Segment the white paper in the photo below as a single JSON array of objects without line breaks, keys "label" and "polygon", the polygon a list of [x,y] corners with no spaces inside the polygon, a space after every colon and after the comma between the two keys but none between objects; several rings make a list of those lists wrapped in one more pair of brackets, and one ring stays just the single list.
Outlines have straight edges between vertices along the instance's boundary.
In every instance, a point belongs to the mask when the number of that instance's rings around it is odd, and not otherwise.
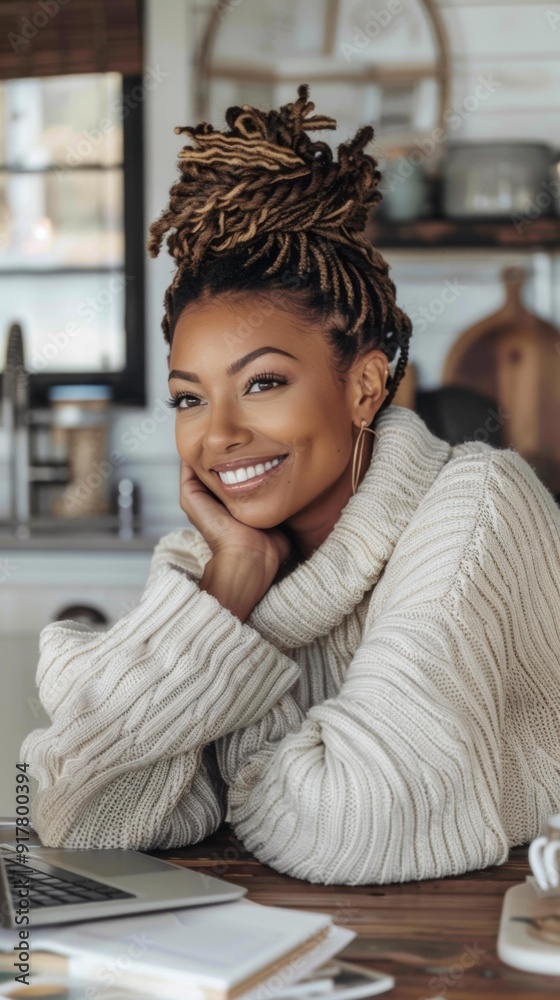
[{"label": "white paper", "polygon": [[[314,935],[331,926],[330,915],[260,905],[246,900],[227,903],[146,913],[138,915],[31,929],[33,947],[72,957],[72,973],[81,975],[84,968],[90,976],[97,970],[96,980],[107,985],[124,985],[127,978],[139,977],[134,987],[141,991],[145,977],[152,982],[178,984],[194,998],[203,996],[206,990],[227,991],[280,960]],[[7,931],[0,939],[0,946],[10,950],[14,943],[17,931]]]},{"label": "white paper", "polygon": [[[187,986],[179,979],[162,981],[160,976],[145,976],[136,972],[133,965],[130,970],[123,970],[117,979],[111,983],[99,979],[99,964],[90,956],[81,956],[70,959],[68,978],[68,983],[74,985],[82,982],[85,988],[95,983],[95,989],[108,990],[112,989],[131,990],[135,998],[140,994],[158,1000],[202,1000],[204,995],[203,990],[195,985]],[[276,995],[338,954],[356,935],[350,930],[331,925],[328,936],[318,945],[303,956],[297,958],[285,968],[252,990],[240,996],[238,1000],[263,1000]]]}]

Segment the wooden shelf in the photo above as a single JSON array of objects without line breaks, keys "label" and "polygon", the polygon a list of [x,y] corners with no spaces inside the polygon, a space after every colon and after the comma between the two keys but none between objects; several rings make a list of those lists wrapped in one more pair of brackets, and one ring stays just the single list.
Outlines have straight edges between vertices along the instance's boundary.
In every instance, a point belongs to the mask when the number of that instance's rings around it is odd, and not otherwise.
[{"label": "wooden shelf", "polygon": [[377,247],[391,249],[490,248],[509,250],[514,249],[560,249],[560,217],[541,217],[517,226],[508,219],[492,220],[459,220],[444,218],[433,218],[402,222],[385,219],[370,219],[364,235]]}]

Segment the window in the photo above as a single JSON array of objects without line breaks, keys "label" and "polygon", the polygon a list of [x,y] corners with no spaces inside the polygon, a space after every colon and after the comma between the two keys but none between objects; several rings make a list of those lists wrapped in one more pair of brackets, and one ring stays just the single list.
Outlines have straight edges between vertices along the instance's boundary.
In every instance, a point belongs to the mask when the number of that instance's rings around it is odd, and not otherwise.
[{"label": "window", "polygon": [[48,406],[47,389],[54,384],[105,384],[111,387],[114,402],[145,406],[144,321],[144,242],[142,152],[142,103],[129,96],[143,78],[106,72],[0,80],[0,346],[4,343],[11,322],[20,321],[24,332],[25,365],[30,374],[31,406]]}]

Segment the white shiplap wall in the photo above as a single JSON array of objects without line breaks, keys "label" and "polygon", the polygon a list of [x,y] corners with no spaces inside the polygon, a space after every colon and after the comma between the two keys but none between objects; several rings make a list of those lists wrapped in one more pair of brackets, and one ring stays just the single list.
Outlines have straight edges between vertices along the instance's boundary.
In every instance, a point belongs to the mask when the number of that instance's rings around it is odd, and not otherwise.
[{"label": "white shiplap wall", "polygon": [[[483,75],[499,82],[491,98],[469,115],[453,133],[453,139],[532,139],[560,147],[560,4],[509,0],[438,0],[452,49],[453,73],[451,102],[462,103]],[[432,303],[440,298],[446,280],[459,289],[453,302],[417,328],[411,343],[410,359],[418,366],[421,388],[436,387],[447,350],[463,328],[499,306],[503,298],[499,284],[499,268],[510,262],[523,262],[534,275],[527,287],[526,303],[560,324],[560,267],[558,254],[506,253],[449,253],[387,252],[401,305],[412,316],[427,308],[430,317],[441,309]],[[118,470],[140,482],[148,531],[156,536],[187,522],[178,504],[178,459],[175,448],[172,411],[162,405],[166,395],[166,350],[160,328],[163,295],[171,274],[171,259],[163,252],[159,259],[147,262],[148,405],[145,410],[120,411],[114,421],[111,446],[124,456]],[[192,58],[211,0],[146,0],[147,33],[146,65],[161,66],[169,75],[146,99],[146,184],[145,207],[147,225],[167,203],[169,188],[176,176],[175,157],[184,140],[173,133],[174,125],[192,123]],[[243,2],[239,2],[227,17],[243,17]],[[4,514],[0,492],[0,518]]]},{"label": "white shiplap wall", "polygon": [[[450,137],[453,141],[502,140],[535,140],[560,148],[560,4],[507,0],[437,0],[444,20],[451,48],[453,70],[450,105],[462,107],[466,97],[473,92],[481,76],[492,81],[495,87],[490,97],[462,120]],[[503,297],[500,282],[500,269],[508,263],[523,263],[530,275],[526,288],[526,305],[560,324],[559,254],[526,252],[387,253],[402,307],[412,316],[426,308],[429,318],[417,324],[411,343],[410,360],[416,364],[421,388],[437,387],[446,354],[456,337],[467,326],[500,307]],[[441,289],[446,279],[458,282],[461,291],[439,316],[432,316],[431,303],[441,295]]]},{"label": "white shiplap wall", "polygon": [[465,120],[456,137],[463,139],[532,139],[560,146],[560,4],[535,2],[483,2],[479,0],[437,0],[444,18],[453,56],[453,98],[459,100],[471,92],[479,75],[491,74],[500,85],[490,99]]}]

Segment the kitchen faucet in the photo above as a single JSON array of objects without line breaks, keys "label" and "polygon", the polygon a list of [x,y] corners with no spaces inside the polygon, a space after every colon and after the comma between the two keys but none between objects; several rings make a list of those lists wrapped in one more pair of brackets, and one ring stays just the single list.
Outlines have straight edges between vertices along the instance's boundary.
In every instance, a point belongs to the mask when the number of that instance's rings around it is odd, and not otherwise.
[{"label": "kitchen faucet", "polygon": [[2,424],[8,431],[8,448],[10,503],[8,523],[18,538],[28,538],[30,533],[29,448],[29,376],[25,368],[23,338],[21,325],[15,321],[9,328],[5,364],[2,385]]},{"label": "kitchen faucet", "polygon": [[68,482],[68,461],[36,460],[31,456],[31,426],[34,416],[30,408],[29,373],[25,367],[24,345],[21,323],[15,322],[9,326],[4,374],[2,381],[2,400],[0,425],[8,431],[8,460],[10,499],[8,520],[0,522],[1,527],[8,527],[17,538],[28,539],[31,535],[31,528],[38,522],[31,512],[31,492],[30,487],[32,483]]},{"label": "kitchen faucet", "polygon": [[[31,441],[31,425],[35,423],[50,425],[52,417],[41,417],[30,410],[29,373],[26,369],[22,327],[20,323],[14,321],[9,327],[4,371],[2,378],[2,393],[0,411],[0,426],[7,430],[8,446],[9,513],[7,520],[0,521],[0,528],[7,527],[16,538],[27,539],[31,538],[31,531],[41,527],[68,527],[68,522],[56,517],[38,517],[33,515],[31,509],[31,483],[68,483],[71,471],[68,460],[47,459],[39,460],[32,454]],[[114,523],[121,539],[129,539],[135,535],[138,525],[138,494],[136,484],[127,478],[117,481],[116,512],[106,520]],[[95,518],[89,529],[97,529]],[[88,519],[79,519],[84,526]]]}]

